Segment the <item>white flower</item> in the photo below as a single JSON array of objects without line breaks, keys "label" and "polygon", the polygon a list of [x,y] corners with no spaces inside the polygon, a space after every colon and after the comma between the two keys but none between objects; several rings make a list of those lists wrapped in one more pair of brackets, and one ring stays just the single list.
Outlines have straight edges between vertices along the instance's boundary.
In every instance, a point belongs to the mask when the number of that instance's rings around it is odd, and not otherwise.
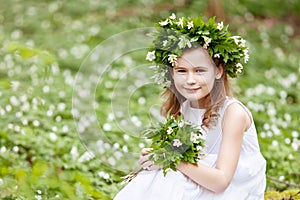
[{"label": "white flower", "polygon": [[203,48],[207,49],[207,48],[209,45],[211,41],[211,38],[204,36],[201,37],[204,39],[205,45],[204,43]]},{"label": "white flower", "polygon": [[165,21],[160,22],[158,23],[162,26],[165,26],[169,23],[167,18]]},{"label": "white flower", "polygon": [[196,147],[197,151],[199,151],[203,150],[203,147],[202,146],[198,146]]},{"label": "white flower", "polygon": [[241,38],[240,37],[240,42],[242,47],[246,47],[246,40],[245,40]]},{"label": "white flower", "polygon": [[177,25],[182,27],[183,29],[183,18],[180,18],[178,22],[176,23]]},{"label": "white flower", "polygon": [[178,147],[182,145],[182,144],[179,139],[174,139],[173,142],[173,146]]},{"label": "white flower", "polygon": [[224,25],[223,26],[223,21],[221,21],[221,22],[217,24],[217,29],[221,31],[223,29]]},{"label": "white flower", "polygon": [[215,53],[214,58],[220,58],[220,54],[216,54]]},{"label": "white flower", "polygon": [[85,162],[90,160],[94,158],[95,156],[96,155],[92,152],[88,151],[84,153],[78,160],[79,163]]},{"label": "white flower", "polygon": [[168,60],[172,65],[173,66],[177,65],[177,55],[173,54],[169,54],[171,55],[168,55]]},{"label": "white flower", "polygon": [[150,51],[152,52],[148,52],[146,56],[146,60],[151,61],[152,61],[156,58],[155,53],[155,51]]},{"label": "white flower", "polygon": [[211,38],[205,36],[201,36],[203,37],[205,42],[207,45],[211,42]]},{"label": "white flower", "polygon": [[184,126],[184,121],[182,121],[178,123],[178,127],[180,127],[180,128]]},{"label": "white flower", "polygon": [[244,49],[246,50],[243,50],[244,54],[244,62],[247,63],[249,59],[248,49]]},{"label": "white flower", "polygon": [[237,73],[242,73],[243,67],[241,63],[237,63],[236,65],[237,71]]},{"label": "white flower", "polygon": [[71,153],[70,151],[73,161],[78,158],[79,155],[78,150],[76,146],[72,146]]},{"label": "white flower", "polygon": [[172,127],[168,127],[167,133],[168,135],[172,134],[173,130]]},{"label": "white flower", "polygon": [[57,140],[57,135],[55,133],[51,132],[50,131],[49,136],[50,140],[54,142]]},{"label": "white flower", "polygon": [[171,20],[172,18],[172,20],[176,19],[176,16],[173,12],[170,17]]},{"label": "white flower", "polygon": [[198,135],[193,132],[191,132],[190,141],[194,143],[197,142],[198,137],[199,139]]},{"label": "white flower", "polygon": [[165,40],[163,42],[163,47],[166,47],[168,42],[169,41]]},{"label": "white flower", "polygon": [[40,122],[37,120],[35,120],[31,123],[33,123],[33,126],[38,127],[40,126]]},{"label": "white flower", "polygon": [[235,43],[237,45],[239,45],[240,40],[240,36],[231,36],[232,40],[233,38]]},{"label": "white flower", "polygon": [[188,30],[189,29],[190,29],[194,27],[193,21],[191,21],[187,23]]}]

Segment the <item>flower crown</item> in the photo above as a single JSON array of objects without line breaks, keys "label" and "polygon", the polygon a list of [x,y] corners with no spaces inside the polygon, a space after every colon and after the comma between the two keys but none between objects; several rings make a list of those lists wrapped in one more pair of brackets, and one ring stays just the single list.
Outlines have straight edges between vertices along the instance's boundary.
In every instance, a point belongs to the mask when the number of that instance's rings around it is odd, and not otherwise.
[{"label": "flower crown", "polygon": [[172,15],[157,24],[157,31],[153,33],[154,40],[150,47],[146,57],[146,60],[150,61],[156,64],[154,67],[156,73],[154,77],[156,82],[160,84],[169,84],[168,67],[172,67],[177,65],[177,59],[182,53],[184,49],[202,46],[203,48],[207,49],[211,57],[219,59],[224,62],[224,70],[232,78],[237,76],[237,74],[242,72],[243,68],[242,63],[247,63],[249,58],[248,51],[245,40],[239,36],[231,36],[227,29],[228,29],[228,25],[224,26],[223,22],[215,23],[215,17],[210,18],[205,24],[201,17],[192,18],[176,18],[174,12]]}]

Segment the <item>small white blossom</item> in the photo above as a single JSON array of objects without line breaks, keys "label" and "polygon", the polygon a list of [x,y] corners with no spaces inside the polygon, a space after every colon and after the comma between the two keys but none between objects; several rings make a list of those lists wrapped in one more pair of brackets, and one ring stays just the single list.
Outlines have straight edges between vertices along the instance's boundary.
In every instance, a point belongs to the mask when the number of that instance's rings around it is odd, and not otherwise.
[{"label": "small white blossom", "polygon": [[221,22],[217,24],[217,29],[221,31],[223,29],[224,25],[223,26],[223,21],[221,21]]},{"label": "small white blossom", "polygon": [[98,176],[105,179],[109,179],[110,177],[110,175],[109,174],[102,171],[98,173]]},{"label": "small white blossom", "polygon": [[64,103],[59,103],[57,107],[58,110],[60,111],[64,111],[66,107],[66,104]]},{"label": "small white blossom", "polygon": [[34,195],[35,199],[40,200],[42,200],[42,196],[40,195],[35,195],[35,197]]},{"label": "small white blossom", "polygon": [[50,131],[49,136],[50,140],[54,142],[56,141],[58,137],[57,136],[55,133],[51,132]]},{"label": "small white blossom", "polygon": [[168,42],[169,41],[165,40],[163,42],[163,47],[166,47]]},{"label": "small white blossom", "polygon": [[178,125],[180,128],[184,126],[184,121],[182,121],[178,123]]},{"label": "small white blossom", "polygon": [[3,146],[0,148],[0,153],[5,153],[7,149],[5,148],[7,147]]},{"label": "small white blossom", "polygon": [[6,111],[9,112],[12,110],[12,106],[8,104],[8,105],[5,106]]},{"label": "small white blossom", "polygon": [[11,123],[9,123],[7,127],[9,128],[7,129],[13,129],[14,127],[15,126]]},{"label": "small white blossom", "polygon": [[20,82],[16,81],[11,81],[11,86],[13,91],[15,91],[19,88],[20,84]]},{"label": "small white blossom", "polygon": [[123,137],[124,139],[125,140],[129,140],[129,136],[126,134],[125,133]]},{"label": "small white blossom", "polygon": [[84,153],[78,160],[79,164],[80,163],[87,161],[88,161],[94,158],[95,156],[93,152],[88,152],[88,151]]},{"label": "small white blossom", "polygon": [[198,138],[197,134],[196,134],[193,132],[191,132],[190,139],[191,142],[195,143],[196,142]]},{"label": "small white blossom", "polygon": [[169,23],[167,18],[165,21],[160,22],[158,23],[162,26],[165,26]]},{"label": "small white blossom", "polygon": [[156,58],[155,53],[155,51],[150,51],[152,52],[148,52],[146,56],[146,60],[151,61],[152,61]]},{"label": "small white blossom", "polygon": [[106,122],[103,126],[103,130],[107,131],[111,131],[112,129],[112,128],[111,124],[107,123]]},{"label": "small white blossom", "polygon": [[214,58],[220,58],[220,54],[216,54],[215,53]]},{"label": "small white blossom", "polygon": [[187,25],[188,29],[192,29],[194,26],[193,21],[191,21],[187,23]]},{"label": "small white blossom", "polygon": [[240,39],[241,39],[240,36],[231,36],[232,40],[233,38],[235,43],[237,45],[239,45]]},{"label": "small white blossom", "polygon": [[211,42],[211,38],[204,36],[201,37],[204,39],[205,45],[209,46],[210,42]]},{"label": "small white blossom", "polygon": [[128,147],[126,145],[122,147],[123,152],[127,153],[128,151]]},{"label": "small white blossom", "polygon": [[49,93],[50,89],[51,88],[47,85],[46,84],[43,88],[43,92],[45,93]]},{"label": "small white blossom", "polygon": [[202,146],[198,146],[196,147],[197,151],[199,151],[203,150],[203,147]]},{"label": "small white blossom", "polygon": [[169,54],[171,55],[168,55],[168,61],[173,65],[171,66],[176,66],[177,64],[177,55],[173,54]]},{"label": "small white blossom", "polygon": [[243,67],[241,63],[237,63],[236,65],[237,71],[237,73],[242,73]]},{"label": "small white blossom", "polygon": [[247,63],[249,59],[249,55],[248,51],[249,53],[248,49],[244,49],[246,50],[243,50],[244,54],[244,62]]},{"label": "small white blossom", "polygon": [[69,129],[68,125],[64,125],[62,128],[62,132],[65,133],[66,133],[70,130]]},{"label": "small white blossom", "polygon": [[240,37],[240,42],[242,47],[246,47],[246,40],[245,40],[241,38]]},{"label": "small white blossom", "polygon": [[14,129],[16,132],[20,132],[21,129],[20,126],[16,125],[14,128]]},{"label": "small white blossom", "polygon": [[176,19],[176,16],[173,12],[170,17],[171,20],[172,18],[172,20]]},{"label": "small white blossom", "polygon": [[33,126],[37,127],[40,126],[40,122],[37,120],[35,120],[31,123],[33,123]]},{"label": "small white blossom", "polygon": [[13,151],[17,153],[19,151],[19,147],[18,146],[14,146],[13,149]]},{"label": "small white blossom", "polygon": [[71,153],[70,151],[73,160],[76,160],[78,158],[79,154],[78,150],[76,146],[72,146]]},{"label": "small white blossom", "polygon": [[173,142],[173,146],[178,147],[180,147],[182,144],[179,139],[174,139]]},{"label": "small white blossom", "polygon": [[172,134],[173,130],[172,127],[168,127],[167,133],[168,135]]},{"label": "small white blossom", "polygon": [[207,49],[207,48],[209,45],[211,41],[211,38],[204,36],[201,37],[204,39],[205,45],[204,43],[203,48]]},{"label": "small white blossom", "polygon": [[179,18],[179,21],[176,23],[179,27],[180,25],[182,29],[183,27],[183,18]]}]

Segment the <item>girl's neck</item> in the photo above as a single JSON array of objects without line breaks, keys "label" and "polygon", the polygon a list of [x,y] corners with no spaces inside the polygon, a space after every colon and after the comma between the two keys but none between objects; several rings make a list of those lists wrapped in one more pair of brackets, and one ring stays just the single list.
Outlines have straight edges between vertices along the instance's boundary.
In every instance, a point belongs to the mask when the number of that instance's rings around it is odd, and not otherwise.
[{"label": "girl's neck", "polygon": [[206,109],[208,106],[210,102],[210,99],[206,97],[205,97],[201,99],[200,99],[197,101],[192,101],[191,100],[190,105],[192,108],[201,109]]}]

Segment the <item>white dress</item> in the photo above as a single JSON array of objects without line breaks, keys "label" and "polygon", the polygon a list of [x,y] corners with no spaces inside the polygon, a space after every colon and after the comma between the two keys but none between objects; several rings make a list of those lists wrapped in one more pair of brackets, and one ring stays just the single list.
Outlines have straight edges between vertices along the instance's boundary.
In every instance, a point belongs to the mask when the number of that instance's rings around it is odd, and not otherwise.
[{"label": "white dress", "polygon": [[[216,194],[198,185],[180,172],[181,171],[169,171],[166,176],[163,175],[162,170],[150,171],[144,171],[140,173],[115,196],[114,200],[263,200],[266,183],[266,177],[265,173],[266,167],[266,162],[260,152],[256,129],[251,114],[245,106],[243,106],[251,117],[252,121],[251,127],[244,133],[243,142],[239,160],[237,168],[233,178],[230,184],[224,192]],[[220,115],[217,126],[210,129],[206,136],[206,144],[208,147],[207,156],[199,162],[212,167],[216,167],[217,156],[219,151],[222,138],[222,134],[221,125],[225,109],[232,103],[236,102],[241,103],[235,99],[231,98],[227,98],[223,106],[219,111]],[[184,119],[200,125],[205,110],[192,108],[189,101],[187,101],[182,104],[181,112],[184,116]]]}]

